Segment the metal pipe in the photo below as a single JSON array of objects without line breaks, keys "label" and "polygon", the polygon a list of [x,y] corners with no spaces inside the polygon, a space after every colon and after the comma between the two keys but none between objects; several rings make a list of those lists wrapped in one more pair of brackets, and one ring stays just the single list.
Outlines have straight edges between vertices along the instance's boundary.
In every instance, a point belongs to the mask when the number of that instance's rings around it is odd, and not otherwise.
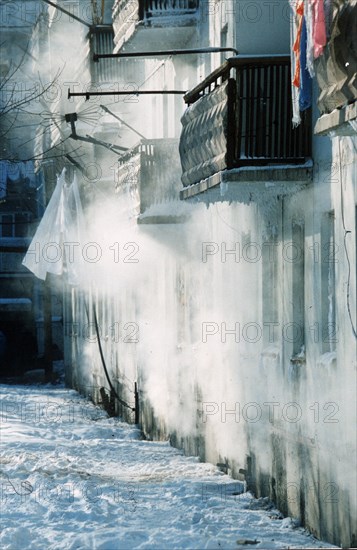
[{"label": "metal pipe", "polygon": [[104,105],[100,105],[101,108],[106,112],[112,116],[116,119],[121,123],[130,129],[140,137],[143,139],[146,139],[146,137],[139,132],[137,130],[127,123],[117,115],[110,110],[105,106]]},{"label": "metal pipe", "polygon": [[[94,322],[97,339],[98,346],[101,360],[102,364],[108,383],[113,394],[120,404],[130,409],[131,411],[136,412],[136,408],[131,406],[120,398],[114,387],[112,383],[107,369],[103,351],[101,342],[100,335],[99,327],[97,317],[95,305],[93,303],[93,312]],[[88,312],[87,315],[89,317]]]},{"label": "metal pipe", "polygon": [[86,137],[82,136],[80,136],[77,134],[71,134],[71,139],[82,141],[96,145],[100,145],[108,149],[116,154],[118,154],[119,151],[124,152],[128,150],[128,148],[119,146],[114,144],[111,144],[103,142],[102,141],[87,135]]},{"label": "metal pipe", "polygon": [[64,13],[73,19],[74,19],[84,25],[91,29],[93,25],[90,24],[73,14],[68,11],[57,4],[49,0],[43,0],[44,2],[53,7]]},{"label": "metal pipe", "polygon": [[212,53],[233,52],[238,56],[238,50],[234,48],[226,47],[209,47],[205,48],[184,49],[168,50],[164,50],[141,52],[118,53],[104,54],[93,54],[93,61],[97,63],[100,59],[113,58],[119,58],[142,57],[153,57],[173,55],[186,55],[208,53]]},{"label": "metal pipe", "polygon": [[90,92],[82,92],[84,93],[76,92],[70,92],[70,89],[68,89],[68,99],[75,96],[85,97],[88,101],[90,97],[95,96],[123,95],[129,96],[146,95],[152,95],[159,94],[163,95],[166,94],[170,94],[185,95],[188,91],[178,90],[146,90],[124,91],[112,91]]},{"label": "metal pipe", "polygon": [[77,161],[69,154],[68,153],[64,155],[71,163],[72,164],[84,175],[85,175],[85,171],[81,164]]},{"label": "metal pipe", "polygon": [[70,137],[75,140],[79,140],[91,143],[105,147],[113,152],[117,149],[120,151],[127,151],[128,148],[108,143],[92,137],[88,135],[85,137],[77,135],[75,124],[77,120],[77,113],[69,113],[65,115],[65,120],[71,124],[71,133]]},{"label": "metal pipe", "polygon": [[128,148],[126,147],[121,146],[104,142],[104,141],[92,137],[87,134],[85,138],[77,136],[77,139],[83,140],[84,141],[85,140],[96,145],[100,145],[114,152],[117,150],[123,152],[128,151]]}]

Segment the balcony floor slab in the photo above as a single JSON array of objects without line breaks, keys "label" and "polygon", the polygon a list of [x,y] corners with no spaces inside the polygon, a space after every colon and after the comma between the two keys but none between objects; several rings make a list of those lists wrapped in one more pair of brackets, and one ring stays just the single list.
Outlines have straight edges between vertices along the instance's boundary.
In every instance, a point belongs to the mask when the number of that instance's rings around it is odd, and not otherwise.
[{"label": "balcony floor slab", "polygon": [[315,135],[330,135],[330,137],[339,136],[356,135],[357,131],[357,100],[353,103],[345,106],[340,109],[336,109],[329,113],[320,116],[316,123],[314,131]]},{"label": "balcony floor slab", "polygon": [[243,167],[221,171],[206,179],[180,190],[180,199],[209,204],[216,202],[242,202],[248,204],[260,198],[265,198],[289,195],[294,193],[311,183],[313,178],[313,163],[311,159],[300,165],[280,165]]}]

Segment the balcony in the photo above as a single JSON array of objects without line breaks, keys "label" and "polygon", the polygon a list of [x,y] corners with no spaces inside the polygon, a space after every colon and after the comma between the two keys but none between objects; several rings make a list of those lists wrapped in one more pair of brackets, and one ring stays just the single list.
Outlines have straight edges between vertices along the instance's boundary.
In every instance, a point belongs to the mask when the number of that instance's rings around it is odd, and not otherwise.
[{"label": "balcony", "polygon": [[334,29],[322,54],[315,62],[315,71],[320,93],[317,102],[321,115],[315,126],[315,133],[321,135],[356,135],[357,129],[357,42],[353,39],[357,22],[357,3],[351,0],[343,3],[335,3],[332,8],[331,19],[331,28]]},{"label": "balcony", "polygon": [[153,22],[153,18],[166,17],[180,17],[194,14],[198,8],[198,0],[143,0],[139,2],[141,12],[140,12],[144,20]]},{"label": "balcony", "polygon": [[182,182],[185,189],[181,193],[181,198],[189,198],[221,183],[224,177],[229,181],[305,181],[311,178],[311,111],[305,111],[302,123],[296,128],[292,128],[292,118],[290,60],[289,56],[237,57],[228,60],[196,87],[185,95],[184,99],[188,106],[182,118],[182,131],[179,145],[182,169]]},{"label": "balcony", "polygon": [[[156,37],[159,42],[161,38],[165,38],[165,47],[168,48],[180,47],[180,39],[185,43],[192,33],[192,29],[196,26],[197,20],[198,0],[116,0],[113,7],[112,16],[115,37],[114,39],[116,52],[121,48],[123,44],[129,41],[136,31],[138,35],[136,39],[140,41],[137,45],[140,49],[147,48],[148,30],[153,28],[157,29]],[[172,29],[171,34],[167,29]],[[175,29],[181,29],[178,33]]]},{"label": "balcony", "polygon": [[106,53],[112,53],[114,46],[114,32],[112,26],[99,26],[94,27],[90,40],[90,48],[87,52],[87,58],[90,64],[91,81],[95,83],[116,83],[120,81],[120,69],[115,59],[105,59],[101,60],[101,63],[95,63],[92,61],[93,53],[105,54]]},{"label": "balcony", "polygon": [[116,176],[116,191],[120,194],[125,195],[131,199],[133,214],[143,214],[149,206],[165,201],[177,199],[180,187],[180,164],[178,152],[178,140],[173,138],[142,140],[133,148],[119,158]]},{"label": "balcony", "polygon": [[86,82],[91,81],[95,86],[99,85],[116,84],[122,80],[123,67],[118,64],[117,60],[113,59],[102,59],[100,63],[93,62],[93,54],[108,54],[113,52],[114,44],[114,32],[111,25],[97,25],[92,27],[90,33],[82,39],[80,46],[77,53],[75,67],[73,73],[77,82]]}]

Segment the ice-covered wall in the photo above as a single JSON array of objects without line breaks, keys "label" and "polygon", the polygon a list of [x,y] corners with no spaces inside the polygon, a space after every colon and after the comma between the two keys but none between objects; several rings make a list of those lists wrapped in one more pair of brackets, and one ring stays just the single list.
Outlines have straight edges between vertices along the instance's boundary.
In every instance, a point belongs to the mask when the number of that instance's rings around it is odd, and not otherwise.
[{"label": "ice-covered wall", "polygon": [[[134,382],[138,382],[141,423],[147,436],[165,438],[208,461],[224,464],[236,476],[241,468],[250,487],[258,494],[270,495],[284,512],[300,518],[320,537],[345,545],[351,544],[352,519],[356,510],[353,473],[355,430],[354,393],[356,373],[355,304],[355,223],[355,138],[327,139],[316,153],[314,184],[293,195],[250,204],[221,202],[207,208],[202,205],[161,205],[157,212],[188,214],[189,220],[178,224],[136,224],[125,220],[126,205],[122,198],[96,205],[89,215],[91,226],[87,236],[89,242],[97,242],[102,253],[100,260],[87,264],[90,283],[81,284],[80,292],[88,303],[89,319],[83,307],[66,326],[73,330],[66,343],[71,349],[66,362],[73,367],[67,379],[78,386],[94,386],[97,400],[101,400],[98,388],[108,386],[101,361],[93,321],[90,294],[100,297],[95,299],[104,357],[115,388],[122,399],[134,406]],[[117,411],[125,413],[129,411],[118,404]]]},{"label": "ice-covered wall", "polygon": [[[292,193],[288,186],[280,196],[238,194],[234,202],[218,202],[206,208],[203,204],[186,205],[174,201],[153,205],[146,214],[146,223],[137,224],[133,216],[134,196],[114,195],[100,189],[87,213],[88,229],[79,249],[85,261],[85,274],[79,285],[66,291],[65,329],[67,382],[107,406],[111,389],[105,374],[105,365],[115,391],[132,409],[135,405],[134,384],[138,385],[140,421],[146,436],[170,439],[173,443],[244,478],[257,495],[270,495],[283,511],[301,519],[318,536],[345,547],[354,544],[353,518],[356,514],[353,469],[356,460],[354,444],[356,423],[354,393],[356,374],[355,304],[356,272],[356,138],[314,138],[314,178],[311,185]],[[236,2],[235,29],[226,30],[242,54],[288,52],[289,5],[285,2],[258,3]],[[137,116],[139,131],[149,131],[152,138],[163,134],[164,117],[141,99],[130,112],[130,122]],[[201,22],[202,45],[222,45],[223,12],[206,13]],[[194,70],[177,60],[174,75],[170,64],[167,82],[188,86]],[[201,78],[220,63],[218,56],[202,57],[197,69]],[[113,398],[114,411],[133,421],[134,411]],[[235,6],[231,2],[201,3],[200,9],[213,10]],[[101,350],[95,326],[93,305],[98,319]],[[149,85],[162,83],[162,70]]]}]

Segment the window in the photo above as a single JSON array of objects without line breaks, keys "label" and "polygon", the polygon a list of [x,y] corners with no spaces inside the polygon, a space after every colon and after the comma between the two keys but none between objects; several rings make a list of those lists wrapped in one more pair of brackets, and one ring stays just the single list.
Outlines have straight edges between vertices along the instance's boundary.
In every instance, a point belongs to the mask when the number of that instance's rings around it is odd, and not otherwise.
[{"label": "window", "polygon": [[304,225],[300,222],[294,222],[292,226],[292,235],[291,252],[289,252],[289,259],[292,263],[292,302],[293,306],[291,330],[293,346],[293,356],[304,356],[305,338],[305,286],[305,280],[304,271],[305,265],[304,242]]},{"label": "window", "polygon": [[12,213],[8,215],[2,215],[1,218],[1,236],[4,237],[13,237],[14,230],[14,226],[13,224],[14,222]]},{"label": "window", "polygon": [[31,214],[28,212],[23,212],[19,213],[8,213],[0,214],[0,237],[25,237],[28,233],[28,225],[31,219]]},{"label": "window", "polygon": [[263,316],[264,338],[264,345],[265,347],[277,341],[278,333],[278,298],[277,294],[278,282],[277,278],[278,274],[278,244],[276,236],[273,235],[263,243],[262,252],[262,274],[263,296]]},{"label": "window", "polygon": [[322,353],[333,351],[335,349],[337,328],[336,323],[335,298],[335,268],[337,260],[336,248],[334,234],[334,222],[335,220],[334,211],[330,211],[324,215],[321,221],[321,325],[320,332],[322,345],[321,348]]}]

